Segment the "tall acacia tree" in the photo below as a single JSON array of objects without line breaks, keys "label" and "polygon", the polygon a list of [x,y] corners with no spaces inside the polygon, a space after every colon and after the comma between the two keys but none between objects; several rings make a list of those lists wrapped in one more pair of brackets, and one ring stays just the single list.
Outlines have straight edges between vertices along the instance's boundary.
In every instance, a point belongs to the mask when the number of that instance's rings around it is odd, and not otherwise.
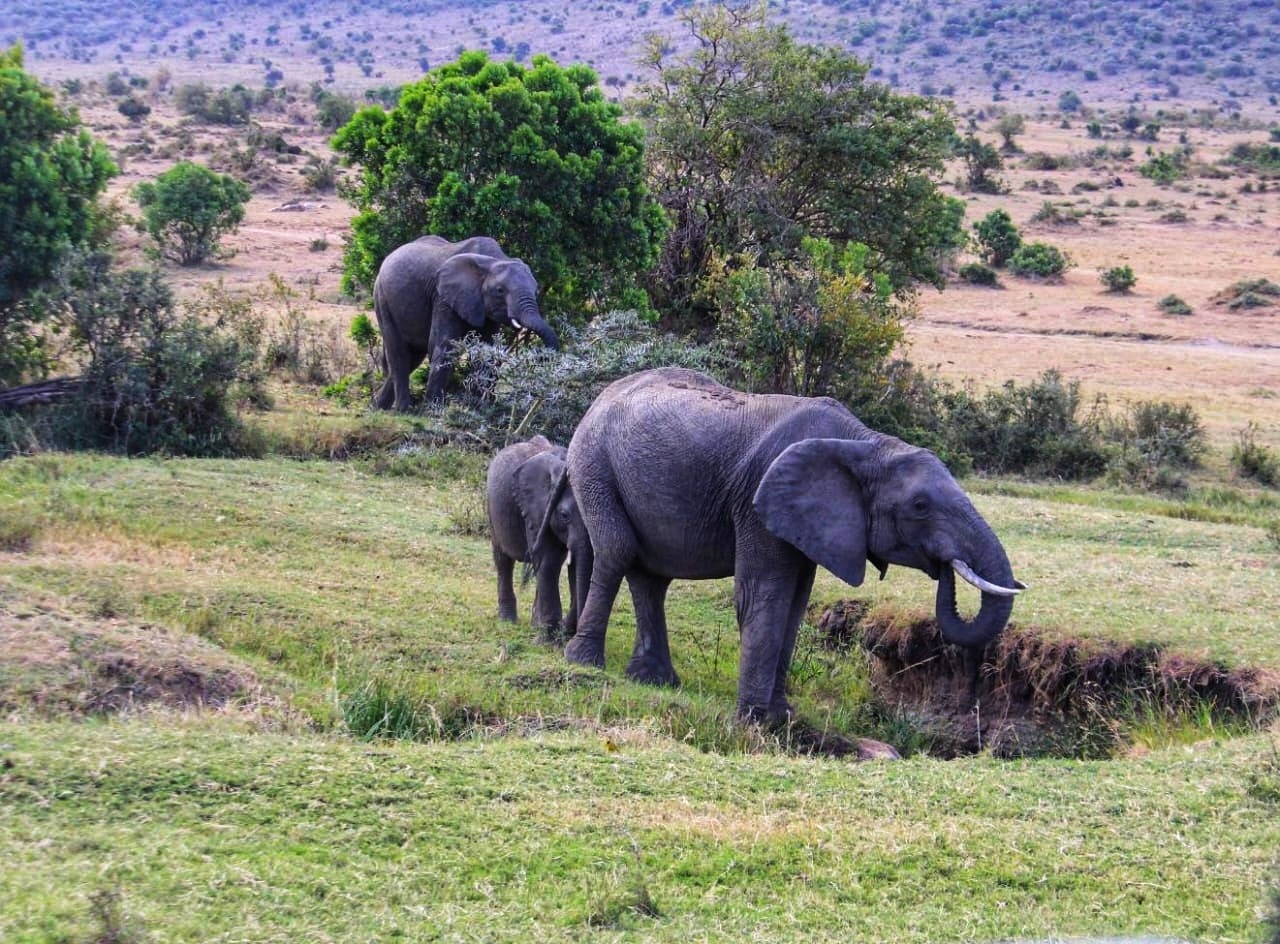
[{"label": "tall acacia tree", "polygon": [[104,146],[83,129],[74,112],[60,107],[52,92],[24,71],[21,46],[0,51],[0,335],[0,388],[44,372],[45,360],[39,325],[45,311],[25,304],[31,293],[49,279],[56,265],[71,247],[88,244],[98,235],[100,216],[97,199],[116,170]]},{"label": "tall acacia tree", "polygon": [[599,303],[635,302],[635,276],[652,264],[665,229],[665,218],[645,187],[642,127],[622,120],[622,108],[605,100],[592,70],[581,64],[563,68],[544,55],[534,56],[531,68],[512,62],[492,62],[479,51],[464,53],[457,62],[433,69],[418,83],[405,87],[395,108],[364,107],[335,135],[334,146],[349,163],[361,166],[360,180],[346,191],[358,209],[344,261],[344,287],[352,292],[370,288],[382,259],[399,245],[429,232],[454,240],[476,235],[491,235],[511,255],[522,258],[535,273],[552,307],[569,308],[593,300]]},{"label": "tall acacia tree", "polygon": [[652,190],[675,223],[652,279],[654,298],[676,321],[700,319],[699,298],[713,263],[742,253],[758,265],[798,257],[804,236],[869,246],[868,270],[888,276],[895,290],[909,293],[919,281],[942,285],[941,257],[962,243],[963,204],[941,194],[937,187],[954,127],[946,106],[935,100],[899,93],[867,79],[868,66],[840,51],[794,42],[784,27],[769,25],[766,4],[746,6],[694,5],[681,14],[692,39],[673,48],[663,36],[649,36],[645,60],[652,78],[638,89],[637,108],[650,130],[646,151]]}]

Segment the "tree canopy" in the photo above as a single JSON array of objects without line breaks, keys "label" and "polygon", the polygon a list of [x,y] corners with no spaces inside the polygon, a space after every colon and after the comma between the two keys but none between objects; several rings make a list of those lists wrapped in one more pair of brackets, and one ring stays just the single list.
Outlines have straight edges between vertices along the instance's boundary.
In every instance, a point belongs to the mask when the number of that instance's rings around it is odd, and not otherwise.
[{"label": "tree canopy", "polygon": [[681,13],[695,42],[675,52],[661,36],[649,36],[645,63],[654,75],[638,92],[638,111],[649,127],[647,147],[651,186],[675,224],[653,282],[660,308],[693,305],[712,259],[740,253],[757,261],[797,258],[805,236],[865,244],[870,250],[869,270],[887,275],[899,292],[920,281],[941,285],[940,257],[960,246],[963,205],[942,195],[936,186],[954,127],[945,105],[928,98],[899,94],[867,79],[868,66],[838,50],[796,43],[782,26],[769,26],[764,4],[748,8],[693,6]]},{"label": "tree canopy", "polygon": [[29,294],[48,279],[59,260],[71,246],[88,244],[95,237],[99,216],[96,200],[116,171],[105,147],[82,129],[75,113],[59,106],[52,92],[24,71],[21,46],[0,51],[0,189],[0,386],[18,382],[43,368],[42,346],[35,326],[40,312],[22,307]]},{"label": "tree canopy", "polygon": [[344,287],[351,292],[370,288],[382,259],[395,247],[429,232],[452,240],[486,234],[531,267],[553,307],[622,299],[637,274],[652,264],[665,227],[662,210],[649,196],[644,182],[643,133],[638,124],[623,122],[621,108],[603,99],[594,71],[581,64],[563,68],[544,55],[534,56],[530,68],[515,62],[491,62],[483,52],[470,52],[429,72],[422,80],[404,89],[395,108],[365,107],[335,135],[334,147],[362,172],[347,194],[358,207],[344,261]]}]

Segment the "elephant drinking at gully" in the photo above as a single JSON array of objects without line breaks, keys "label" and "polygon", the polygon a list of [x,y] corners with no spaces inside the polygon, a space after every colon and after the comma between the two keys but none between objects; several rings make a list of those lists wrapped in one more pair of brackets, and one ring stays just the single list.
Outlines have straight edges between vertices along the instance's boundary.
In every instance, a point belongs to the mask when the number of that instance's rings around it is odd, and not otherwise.
[{"label": "elephant drinking at gully", "polygon": [[[734,577],[734,599],[741,640],[737,706],[739,717],[774,722],[790,717],[785,685],[798,630],[810,596],[818,563],[854,587],[863,582],[868,561],[884,575],[889,563],[919,569],[938,583],[935,614],[944,639],[965,646],[980,647],[1002,632],[1021,588],[1000,541],[934,453],[870,429],[834,399],[740,393],[690,369],[663,368],[630,375],[607,387],[584,416],[568,447],[568,470],[594,551],[594,567],[576,635],[565,648],[569,661],[603,667],[606,626],[622,579],[627,578],[634,604],[637,634],[627,673],[636,680],[677,685],[668,643],[664,600],[671,580]],[[956,607],[955,574],[981,589],[981,608],[971,621],[960,616]]]},{"label": "elephant drinking at gully", "polygon": [[507,256],[491,237],[473,237],[454,244],[431,234],[397,248],[384,259],[374,283],[374,306],[383,345],[383,366],[387,378],[375,398],[376,408],[406,411],[412,407],[409,382],[411,372],[429,357],[429,371],[426,390],[427,402],[441,402],[452,375],[453,344],[472,331],[489,341],[501,325],[509,324],[535,332],[550,349],[559,350],[558,336],[542,317],[537,301],[538,285],[526,263]]}]

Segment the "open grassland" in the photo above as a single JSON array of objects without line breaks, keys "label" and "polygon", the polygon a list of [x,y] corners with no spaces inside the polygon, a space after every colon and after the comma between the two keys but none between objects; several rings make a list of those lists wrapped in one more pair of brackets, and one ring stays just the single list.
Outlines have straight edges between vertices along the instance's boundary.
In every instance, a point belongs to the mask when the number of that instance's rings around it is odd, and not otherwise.
[{"label": "open grassland", "polygon": [[115,926],[170,941],[861,941],[950,942],[1143,932],[1205,942],[1257,942],[1280,835],[1275,781],[1259,777],[1260,765],[1275,765],[1274,744],[1262,737],[1195,745],[1119,762],[997,762],[986,758],[877,764],[706,754],[666,740],[614,733],[608,750],[601,735],[554,733],[492,741],[364,744],[319,736],[252,731],[233,721],[160,719],[105,724],[0,726],[5,769],[0,772],[0,937],[7,941],[101,940],[102,921],[91,918],[91,896],[113,896]]}]

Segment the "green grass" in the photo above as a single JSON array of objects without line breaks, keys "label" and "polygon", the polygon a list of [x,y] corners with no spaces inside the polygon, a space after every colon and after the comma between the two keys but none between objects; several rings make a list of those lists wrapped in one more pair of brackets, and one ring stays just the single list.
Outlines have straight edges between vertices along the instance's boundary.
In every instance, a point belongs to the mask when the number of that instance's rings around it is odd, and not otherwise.
[{"label": "green grass", "polygon": [[[961,941],[1146,932],[1206,941],[1258,941],[1270,890],[1278,880],[1277,734],[1241,735],[1207,717],[1135,717],[1133,754],[1104,761],[911,760],[868,765],[802,756],[781,732],[767,736],[732,723],[738,649],[729,580],[674,584],[669,605],[680,690],[639,687],[622,677],[633,629],[625,593],[611,625],[605,673],[566,665],[559,652],[536,644],[523,593],[519,626],[498,623],[488,540],[457,524],[483,478],[482,457],[442,453],[395,461],[177,460],[48,455],[0,462],[0,532],[21,537],[0,551],[0,615],[41,629],[40,639],[132,651],[193,633],[210,653],[230,652],[236,670],[272,690],[270,710],[231,706],[218,717],[152,710],[122,721],[38,721],[21,699],[60,680],[0,659],[0,680],[20,696],[0,736],[0,941],[97,941],[114,921],[141,939],[184,941],[562,940]],[[1178,516],[1153,498],[977,481],[967,483],[1032,591],[1018,601],[1014,619],[1054,634],[1152,642],[1237,665],[1280,666],[1274,614],[1280,610],[1279,554],[1262,526],[1234,517],[1249,495],[1220,498],[1220,514]],[[792,681],[798,707],[813,725],[839,734],[879,736],[908,748],[912,730],[874,704],[864,657],[826,650],[808,626],[797,648]],[[821,573],[815,599],[858,597],[907,609],[931,607],[933,584],[899,568],[856,591]],[[34,635],[0,630],[0,641],[19,648]]]},{"label": "green grass", "polygon": [[615,753],[597,736],[558,734],[453,743],[377,743],[253,732],[225,721],[0,726],[4,771],[0,778],[0,938],[15,942],[91,940],[90,895],[117,889],[123,917],[157,941],[699,940],[933,942],[1042,938],[1054,935],[1159,934],[1200,941],[1255,941],[1280,841],[1280,807],[1250,777],[1273,748],[1259,736],[1107,762],[997,762],[987,758],[872,764],[705,754],[671,741],[619,736]]}]

